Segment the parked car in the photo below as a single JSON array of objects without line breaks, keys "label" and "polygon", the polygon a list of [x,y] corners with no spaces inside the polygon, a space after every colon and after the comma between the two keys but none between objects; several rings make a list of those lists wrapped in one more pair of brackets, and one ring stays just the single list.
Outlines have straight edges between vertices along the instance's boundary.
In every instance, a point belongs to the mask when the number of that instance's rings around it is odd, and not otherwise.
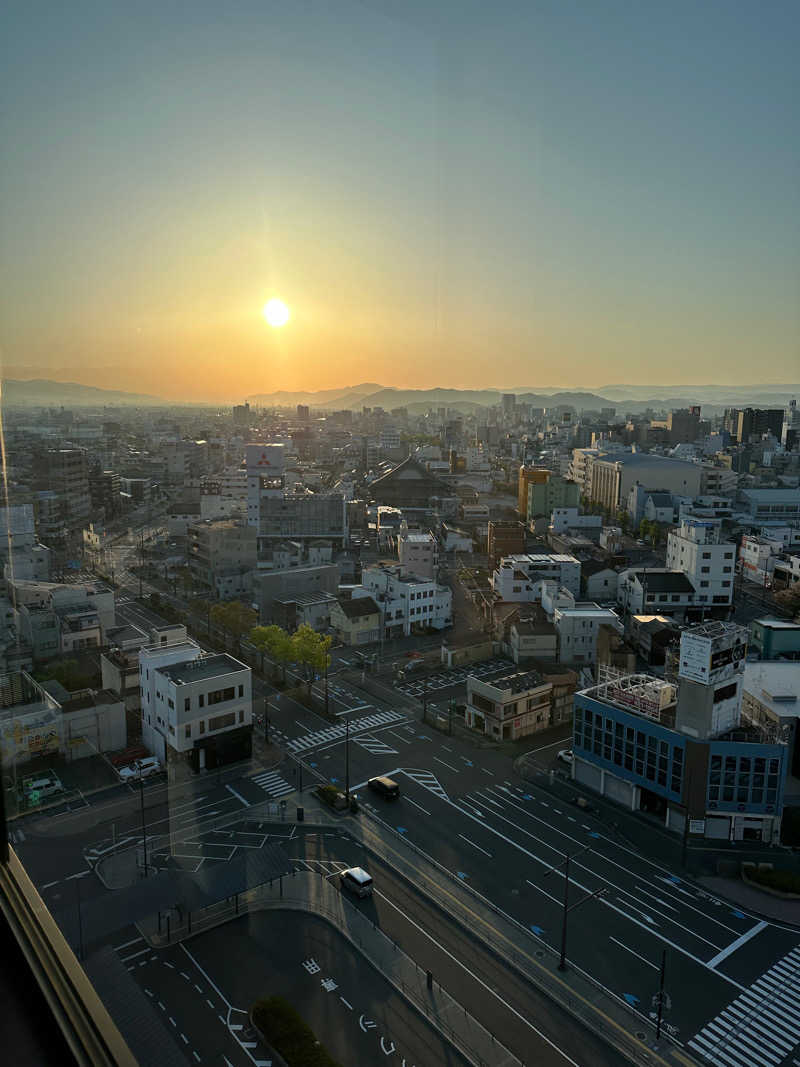
[{"label": "parked car", "polygon": [[119,774],[120,781],[124,783],[127,782],[137,781],[158,773],[162,770],[159,760],[155,757],[147,757],[142,759],[138,759],[128,766],[120,769]]},{"label": "parked car", "polygon": [[574,761],[573,751],[570,749],[559,750],[557,757],[558,760],[568,765],[572,765]]},{"label": "parked car", "polygon": [[45,799],[65,792],[62,782],[54,775],[50,775],[42,778],[26,781],[24,788],[26,796],[31,797],[34,793],[39,800]]}]

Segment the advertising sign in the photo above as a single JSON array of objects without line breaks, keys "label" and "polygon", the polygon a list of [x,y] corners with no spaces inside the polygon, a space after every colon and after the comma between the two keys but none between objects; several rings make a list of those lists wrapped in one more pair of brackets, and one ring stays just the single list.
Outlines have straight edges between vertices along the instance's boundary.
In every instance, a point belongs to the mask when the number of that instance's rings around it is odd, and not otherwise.
[{"label": "advertising sign", "polygon": [[745,658],[747,633],[743,628],[731,626],[718,634],[712,636],[687,632],[681,635],[679,675],[684,678],[704,683],[717,682],[733,676],[742,670]]},{"label": "advertising sign", "polygon": [[712,640],[708,637],[685,633],[681,635],[680,648],[680,662],[679,673],[680,677],[700,682],[708,682],[711,664]]}]

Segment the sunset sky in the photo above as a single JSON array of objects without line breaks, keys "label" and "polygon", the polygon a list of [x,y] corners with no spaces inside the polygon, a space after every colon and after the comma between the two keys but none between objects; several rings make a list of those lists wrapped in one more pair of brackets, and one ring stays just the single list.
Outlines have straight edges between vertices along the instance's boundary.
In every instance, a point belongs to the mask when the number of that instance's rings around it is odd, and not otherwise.
[{"label": "sunset sky", "polygon": [[[370,381],[399,386],[594,386],[604,383],[796,382],[800,373],[800,3],[787,2],[692,2],[377,0],[86,3],[8,4],[0,31],[0,353],[5,377],[53,377],[189,400],[232,399],[277,389],[317,389]],[[260,313],[271,296],[292,309],[288,325],[273,330]]]}]

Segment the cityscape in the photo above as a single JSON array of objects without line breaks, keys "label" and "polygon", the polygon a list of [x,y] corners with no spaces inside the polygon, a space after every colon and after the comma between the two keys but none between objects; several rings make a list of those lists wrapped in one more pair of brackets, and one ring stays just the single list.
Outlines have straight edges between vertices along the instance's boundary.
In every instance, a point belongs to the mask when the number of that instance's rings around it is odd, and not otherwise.
[{"label": "cityscape", "polygon": [[4,18],[0,384],[0,1032],[8,1065],[75,1067],[800,1067],[800,434],[797,5],[660,4],[353,0],[174,5],[22,5]]}]

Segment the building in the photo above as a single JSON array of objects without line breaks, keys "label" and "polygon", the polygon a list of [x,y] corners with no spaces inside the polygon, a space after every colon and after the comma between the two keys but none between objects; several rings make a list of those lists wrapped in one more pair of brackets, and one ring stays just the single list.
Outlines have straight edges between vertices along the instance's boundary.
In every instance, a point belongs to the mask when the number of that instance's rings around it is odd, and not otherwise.
[{"label": "building", "polygon": [[577,509],[580,501],[580,489],[578,484],[558,474],[548,471],[549,477],[543,481],[536,481],[529,485],[525,516],[528,522],[541,518],[547,518],[557,509]]},{"label": "building", "polygon": [[553,615],[553,624],[558,637],[558,659],[560,663],[580,665],[591,665],[597,662],[598,635],[601,626],[608,626],[622,634],[623,630],[622,624],[614,611],[603,608],[592,602],[576,602],[574,607],[556,608]]},{"label": "building", "polygon": [[800,580],[800,553],[788,553],[782,558],[775,561],[773,573],[773,586],[776,590],[781,589],[793,589]]},{"label": "building", "polygon": [[735,442],[741,444],[746,444],[753,438],[759,438],[768,433],[780,440],[782,433],[784,418],[784,409],[733,408],[726,410],[724,417],[724,428]]},{"label": "building", "polygon": [[599,543],[603,525],[603,518],[599,515],[589,515],[579,514],[578,507],[559,507],[552,510],[548,532],[548,536],[576,536],[583,537],[595,544]]},{"label": "building", "polygon": [[197,584],[213,591],[216,596],[223,598],[241,595],[252,588],[252,573],[257,563],[257,530],[239,519],[218,519],[192,523],[187,530],[187,547],[188,563],[193,578]]},{"label": "building", "polygon": [[532,604],[515,612],[507,625],[507,637],[503,650],[517,665],[529,664],[534,660],[548,660],[553,662],[557,661],[557,635],[552,622],[548,620],[544,611],[538,605]]},{"label": "building", "polygon": [[604,603],[616,601],[619,575],[617,571],[600,561],[591,561],[581,563],[581,594],[586,599]]},{"label": "building", "polygon": [[669,533],[667,540],[666,565],[668,569],[683,572],[690,580],[696,593],[695,604],[712,606],[718,608],[729,608],[733,601],[735,560],[736,548],[732,543],[720,542],[720,523],[715,520],[684,518],[677,530]]},{"label": "building", "polygon": [[407,527],[399,532],[397,539],[398,558],[402,575],[412,575],[425,578],[436,579],[438,572],[438,543],[436,538],[430,533],[409,532]]},{"label": "building", "polygon": [[432,500],[452,496],[452,489],[448,483],[432,475],[423,464],[410,455],[393,469],[371,482],[369,486],[370,497],[377,503],[403,509],[416,509],[429,510],[432,506]]},{"label": "building", "polygon": [[58,449],[53,447],[35,455],[33,463],[33,476],[38,489],[57,493],[63,501],[67,536],[76,536],[87,524],[90,517],[90,495],[86,453],[83,449],[75,448]]},{"label": "building", "polygon": [[775,660],[779,659],[794,660],[800,659],[800,622],[774,618],[753,619],[750,624],[750,632],[749,651],[755,654],[759,660]]},{"label": "building", "polygon": [[694,586],[686,574],[681,571],[662,568],[631,568],[620,573],[618,581],[617,602],[625,615],[663,615],[682,620],[688,615],[692,617],[696,598]]},{"label": "building", "polygon": [[744,579],[765,586],[771,584],[775,566],[784,547],[782,541],[746,534],[742,536],[739,551],[739,558],[741,574]]},{"label": "building", "polygon": [[291,633],[304,624],[319,632],[327,631],[331,624],[331,611],[336,602],[335,594],[325,591],[299,593],[282,599],[278,598],[272,602],[272,621]]},{"label": "building", "polygon": [[704,463],[701,467],[701,476],[700,495],[706,497],[732,497],[736,493],[739,477],[738,473],[730,467],[717,463]]},{"label": "building", "polygon": [[440,630],[452,625],[452,591],[430,579],[401,575],[399,567],[375,566],[362,569],[362,586],[353,590],[353,598],[369,594],[381,610],[384,637],[389,638],[404,636],[429,629]]},{"label": "building", "polygon": [[525,526],[519,522],[488,521],[488,565],[490,571],[494,569],[502,558],[524,552],[525,546]]},{"label": "building", "polygon": [[529,486],[536,484],[545,485],[552,473],[549,469],[522,465],[519,469],[518,482],[518,502],[517,509],[521,519],[526,520],[528,516]]},{"label": "building", "polygon": [[646,496],[643,518],[650,522],[656,522],[670,525],[674,522],[675,508],[672,495],[664,491],[651,491]]},{"label": "building", "polygon": [[487,681],[472,675],[467,676],[467,687],[465,717],[466,725],[498,740],[515,740],[548,728],[551,724],[551,712],[553,684],[545,681],[541,673],[533,670],[518,671]]},{"label": "building", "polygon": [[697,441],[701,434],[700,406],[693,406],[687,409],[678,409],[671,411],[667,418],[667,435],[670,446],[682,443],[691,443]]},{"label": "building", "polygon": [[708,839],[778,843],[789,752],[785,743],[763,743],[761,731],[748,728],[741,715],[745,630],[729,624],[716,623],[686,631],[681,638],[680,666],[677,684],[643,674],[621,676],[612,671],[597,685],[576,694],[573,727],[574,779],[632,810],[645,810],[675,833]]},{"label": "building", "polygon": [[767,488],[765,489],[744,489],[739,491],[740,512],[754,524],[800,526],[800,488]]},{"label": "building", "polygon": [[615,453],[595,457],[591,464],[591,484],[586,496],[595,504],[613,513],[621,507],[626,506],[631,489],[637,483],[649,489],[658,488],[663,491],[682,497],[696,497],[700,492],[702,468],[697,464],[641,452]]},{"label": "building", "polygon": [[796,778],[800,778],[800,733],[797,728],[800,715],[800,674],[794,664],[785,662],[761,662],[745,664],[742,698],[742,720],[760,731],[764,741],[784,741],[788,749],[790,773]]},{"label": "building", "polygon": [[35,531],[35,520],[33,504],[29,503],[0,508],[0,527],[6,534],[0,538],[0,574],[9,579],[48,580],[50,567],[50,550],[38,542]]},{"label": "building", "polygon": [[380,641],[381,615],[380,609],[371,596],[360,596],[355,598],[339,597],[330,607],[330,624],[336,634],[337,639],[347,646],[356,646],[374,643]]},{"label": "building", "polygon": [[279,623],[285,617],[285,604],[290,601],[295,602],[304,595],[323,593],[336,594],[339,586],[339,569],[335,563],[313,566],[298,566],[283,570],[256,571],[253,575],[253,599],[259,610],[259,620],[261,624]]},{"label": "building", "polygon": [[541,582],[551,581],[568,590],[575,596],[579,595],[581,565],[575,557],[567,554],[517,554],[503,557],[489,579],[498,599],[509,602],[527,602],[541,599]]},{"label": "building", "polygon": [[183,641],[146,647],[139,652],[139,680],[141,692],[142,743],[164,763],[185,759],[197,772],[250,756],[252,741],[252,685],[250,668],[227,654],[205,653],[195,642]]}]

